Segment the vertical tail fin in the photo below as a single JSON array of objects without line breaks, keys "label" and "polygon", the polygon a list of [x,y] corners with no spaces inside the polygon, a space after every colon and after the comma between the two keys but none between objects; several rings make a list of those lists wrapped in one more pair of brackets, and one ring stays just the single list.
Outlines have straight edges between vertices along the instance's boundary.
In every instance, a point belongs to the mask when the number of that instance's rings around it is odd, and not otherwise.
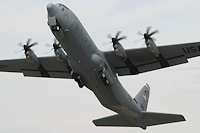
[{"label": "vertical tail fin", "polygon": [[134,100],[142,111],[146,111],[147,110],[148,100],[149,100],[150,88],[148,84],[146,84],[135,97]]}]

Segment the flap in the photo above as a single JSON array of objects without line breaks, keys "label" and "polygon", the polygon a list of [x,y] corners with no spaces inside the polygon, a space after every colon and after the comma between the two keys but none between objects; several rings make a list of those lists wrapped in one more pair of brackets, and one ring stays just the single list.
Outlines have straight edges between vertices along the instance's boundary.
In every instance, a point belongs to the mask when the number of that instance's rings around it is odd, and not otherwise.
[{"label": "flap", "polygon": [[[63,78],[72,79],[72,77],[70,73],[65,71],[61,72],[62,71],[58,72],[60,71],[56,72],[57,71],[47,71],[48,74],[50,78]],[[31,77],[44,77],[41,73],[41,71],[37,70],[22,70],[22,74],[23,72],[24,76]]]}]

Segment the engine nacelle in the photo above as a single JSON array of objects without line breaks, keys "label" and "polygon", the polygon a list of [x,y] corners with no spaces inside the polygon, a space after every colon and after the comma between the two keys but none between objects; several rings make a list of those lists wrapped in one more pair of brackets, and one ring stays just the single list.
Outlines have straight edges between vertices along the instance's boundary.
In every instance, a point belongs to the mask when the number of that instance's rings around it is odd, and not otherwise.
[{"label": "engine nacelle", "polygon": [[65,66],[66,66],[69,71],[73,71],[72,70],[69,64],[68,57],[67,56],[61,48],[57,48],[59,49],[54,50],[54,52],[56,56],[57,60],[63,62]]},{"label": "engine nacelle", "polygon": [[117,56],[119,56],[125,61],[128,57],[124,49],[120,43],[118,43],[113,46],[113,47]]},{"label": "engine nacelle", "polygon": [[153,54],[157,57],[159,57],[160,53],[156,45],[152,39],[148,39],[148,41],[146,41],[147,49]]},{"label": "engine nacelle", "polygon": [[28,51],[25,53],[27,61],[31,63],[32,63],[38,67],[40,66],[40,63],[37,57],[34,53],[33,51]]},{"label": "engine nacelle", "polygon": [[61,48],[54,50],[54,52],[56,56],[57,60],[62,61],[66,66],[70,66],[69,65],[68,59],[66,55]]}]

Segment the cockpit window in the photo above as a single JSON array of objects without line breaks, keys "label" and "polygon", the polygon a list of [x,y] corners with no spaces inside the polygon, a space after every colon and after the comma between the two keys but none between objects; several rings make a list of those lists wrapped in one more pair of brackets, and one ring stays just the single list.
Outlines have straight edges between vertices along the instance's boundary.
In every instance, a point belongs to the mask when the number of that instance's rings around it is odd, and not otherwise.
[{"label": "cockpit window", "polygon": [[66,9],[69,10],[69,8],[64,5],[59,3],[58,6]]}]

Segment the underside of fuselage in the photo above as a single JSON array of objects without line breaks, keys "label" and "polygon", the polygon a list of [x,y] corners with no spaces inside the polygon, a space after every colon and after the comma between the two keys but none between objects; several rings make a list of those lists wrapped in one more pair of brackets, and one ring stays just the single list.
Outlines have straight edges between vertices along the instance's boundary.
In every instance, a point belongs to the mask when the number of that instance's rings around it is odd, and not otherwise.
[{"label": "underside of fuselage", "polygon": [[[60,26],[59,30],[52,30],[51,25],[50,26],[53,33],[68,55],[69,59],[69,63],[73,71],[79,74],[83,81],[86,87],[93,91],[103,106],[112,110],[119,113],[124,112],[122,106],[126,105],[127,99],[130,96],[125,90],[119,81],[116,74],[106,61],[103,54],[96,46],[78,19],[71,10],[60,7],[60,9],[55,9],[58,10],[56,14],[51,14],[50,16],[55,18],[56,23]],[[100,79],[99,75],[99,69],[91,59],[94,54],[100,57],[104,62],[106,66],[106,70],[109,76],[112,81],[109,81],[109,85],[105,85],[105,83]],[[135,108],[127,104],[126,110],[130,110]],[[53,5],[48,5],[47,8],[51,9]],[[139,112],[141,115],[141,112],[137,110],[136,112]],[[59,8],[60,5],[55,5]]]}]

